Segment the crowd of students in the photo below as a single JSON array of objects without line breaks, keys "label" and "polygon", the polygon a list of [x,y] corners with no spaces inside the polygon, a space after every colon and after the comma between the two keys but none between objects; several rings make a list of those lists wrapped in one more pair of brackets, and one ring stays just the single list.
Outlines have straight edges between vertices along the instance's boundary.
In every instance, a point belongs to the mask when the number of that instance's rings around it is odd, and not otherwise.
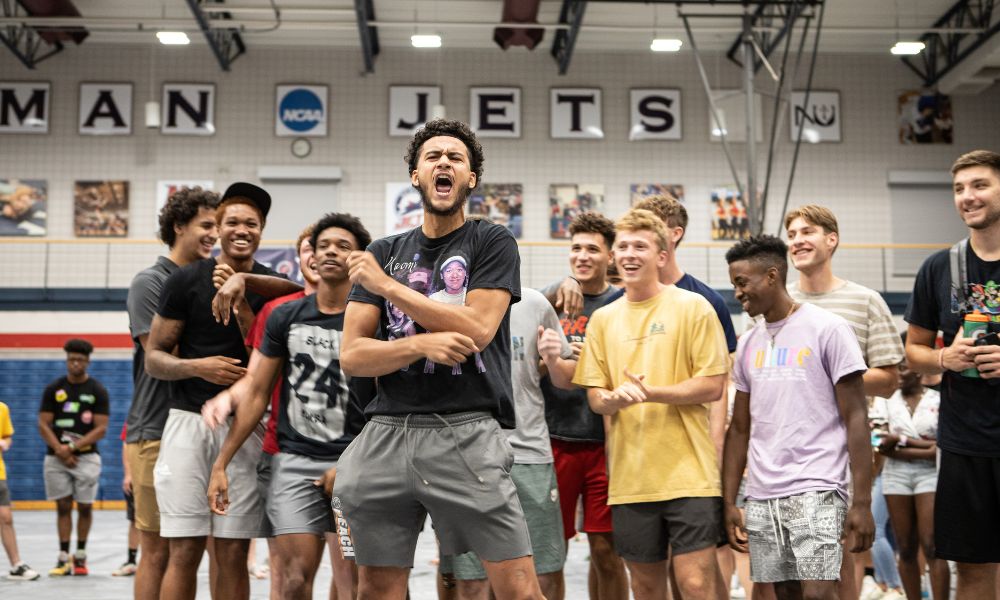
[{"label": "crowd of students", "polygon": [[[521,287],[518,246],[507,228],[463,214],[468,196],[483,176],[483,149],[466,124],[438,119],[416,132],[404,159],[425,208],[422,227],[374,241],[357,217],[332,212],[306,228],[296,244],[305,285],[299,287],[253,259],[272,204],[266,190],[236,182],[222,194],[198,188],[177,191],[160,212],[160,236],[170,251],[134,278],[127,297],[136,384],[125,436],[126,475],[142,549],[135,578],[135,598],[194,598],[199,566],[207,550],[213,598],[248,598],[247,546],[255,537],[269,539],[272,598],[309,598],[326,548],[333,568],[330,598],[405,598],[418,533],[429,515],[442,554],[440,594],[458,599],[563,598],[567,542],[581,531],[590,544],[589,586],[592,599],[727,598],[736,556],[748,553],[753,598],[919,598],[924,554],[935,599],[949,597],[948,559],[958,563],[957,598],[995,598],[1000,543],[980,532],[1000,530],[1000,407],[991,379],[1000,378],[1000,349],[962,334],[962,320],[1000,273],[1000,155],[982,150],[966,154],[953,165],[955,205],[971,234],[968,240],[929,258],[919,273],[905,318],[910,325],[905,347],[879,293],[834,275],[831,262],[840,240],[836,217],[825,206],[805,205],[785,215],[786,240],[762,234],[737,243],[725,255],[736,299],[755,321],[739,338],[722,296],[681,269],[675,253],[688,225],[685,207],[670,196],[647,197],[616,220],[588,211],[570,223],[569,276],[538,291]],[[59,506],[60,556],[52,574],[86,574],[86,539],[100,458],[94,450],[107,425],[107,393],[85,372],[90,346],[68,345],[68,375],[46,388],[38,425],[50,450],[45,465],[47,495]],[[24,569],[14,544],[4,487],[0,485],[0,525],[14,571]],[[865,561],[853,558],[871,546],[878,584],[862,589]],[[77,552],[69,556],[72,501],[79,510]],[[944,374],[939,393],[921,384],[921,374]],[[799,274],[797,285],[786,285],[790,262]],[[899,554],[898,569],[887,534],[891,528]],[[0,440],[9,438],[0,409]]]}]

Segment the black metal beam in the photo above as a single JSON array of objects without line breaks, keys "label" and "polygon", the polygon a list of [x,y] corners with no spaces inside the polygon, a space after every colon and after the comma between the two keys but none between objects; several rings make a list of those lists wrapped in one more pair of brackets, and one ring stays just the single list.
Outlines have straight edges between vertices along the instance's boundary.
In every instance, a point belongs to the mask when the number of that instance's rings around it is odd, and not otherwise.
[{"label": "black metal beam", "polygon": [[212,21],[225,20],[231,19],[231,13],[222,13],[215,20],[202,10],[201,5],[204,0],[186,0],[194,17],[205,37],[222,70],[229,71],[233,61],[247,51],[237,28],[212,28]]},{"label": "black metal beam", "polygon": [[969,56],[1000,31],[1000,11],[994,11],[995,0],[959,0],[940,18],[933,24],[932,29],[965,28],[977,28],[982,30],[978,33],[946,33],[936,32],[926,33],[919,38],[926,45],[919,58],[903,57],[902,62],[920,76],[925,86],[933,86]]},{"label": "black metal beam", "polygon": [[815,7],[823,3],[825,0],[588,0],[594,2],[629,4],[641,3],[646,4],[668,4],[680,6],[685,5],[737,6],[786,5],[802,4]]},{"label": "black metal beam", "polygon": [[555,58],[559,65],[559,74],[563,76],[567,72],[579,34],[588,0],[564,0],[560,13],[560,23],[570,25],[569,29],[560,29],[556,34],[550,54]]},{"label": "black metal beam", "polygon": [[[780,28],[776,33],[769,29],[755,32],[754,36],[758,46],[765,57],[769,58],[785,37],[790,34],[796,23],[797,19],[801,17],[807,5],[814,6],[824,0],[801,0],[790,3],[773,1],[759,4],[753,14],[752,27],[772,27],[776,22],[780,22]],[[727,53],[727,57],[733,62],[742,67],[742,62],[740,58],[741,46],[743,39],[742,34],[733,42]],[[755,55],[754,66],[755,72],[763,66],[763,61]]]},{"label": "black metal beam", "polygon": [[[59,41],[45,42],[33,28],[20,25],[8,25],[0,28],[0,40],[27,69],[34,70],[38,63],[64,50],[63,44]],[[15,0],[0,0],[0,8],[2,16],[9,17],[30,16]],[[24,11],[23,15],[18,11]]]},{"label": "black metal beam", "polygon": [[366,73],[374,73],[374,60],[380,51],[377,28],[368,24],[375,19],[373,0],[355,0],[355,9],[361,46]]}]

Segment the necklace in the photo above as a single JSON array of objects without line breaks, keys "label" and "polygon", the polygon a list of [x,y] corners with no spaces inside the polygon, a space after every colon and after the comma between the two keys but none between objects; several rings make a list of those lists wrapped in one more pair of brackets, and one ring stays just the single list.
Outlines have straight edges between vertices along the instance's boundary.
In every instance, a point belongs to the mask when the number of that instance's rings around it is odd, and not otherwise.
[{"label": "necklace", "polygon": [[777,336],[787,323],[787,319],[791,316],[798,306],[797,302],[793,302],[788,312],[782,320],[784,321],[780,327],[773,334],[767,329],[765,320],[765,332],[767,332],[770,338],[768,342],[769,349],[773,350]]}]

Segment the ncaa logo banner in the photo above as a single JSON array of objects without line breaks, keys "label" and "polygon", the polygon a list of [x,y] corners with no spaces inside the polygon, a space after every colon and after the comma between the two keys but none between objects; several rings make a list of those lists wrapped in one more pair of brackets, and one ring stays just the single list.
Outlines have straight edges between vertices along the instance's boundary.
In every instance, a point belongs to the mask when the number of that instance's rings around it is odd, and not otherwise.
[{"label": "ncaa logo banner", "polygon": [[323,137],[327,136],[328,87],[324,85],[278,85],[276,99],[275,132],[277,136],[286,137]]}]

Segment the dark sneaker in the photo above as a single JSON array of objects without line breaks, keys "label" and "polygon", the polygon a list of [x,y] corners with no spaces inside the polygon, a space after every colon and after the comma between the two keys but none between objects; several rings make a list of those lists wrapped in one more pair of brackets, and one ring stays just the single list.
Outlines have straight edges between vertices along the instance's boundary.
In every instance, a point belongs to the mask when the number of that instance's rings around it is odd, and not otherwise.
[{"label": "dark sneaker", "polygon": [[73,576],[86,576],[89,572],[86,565],[86,555],[78,551],[73,558]]},{"label": "dark sneaker", "polygon": [[60,557],[57,561],[57,565],[49,571],[50,577],[56,577],[71,576],[73,573],[73,562],[71,557],[64,558]]}]

